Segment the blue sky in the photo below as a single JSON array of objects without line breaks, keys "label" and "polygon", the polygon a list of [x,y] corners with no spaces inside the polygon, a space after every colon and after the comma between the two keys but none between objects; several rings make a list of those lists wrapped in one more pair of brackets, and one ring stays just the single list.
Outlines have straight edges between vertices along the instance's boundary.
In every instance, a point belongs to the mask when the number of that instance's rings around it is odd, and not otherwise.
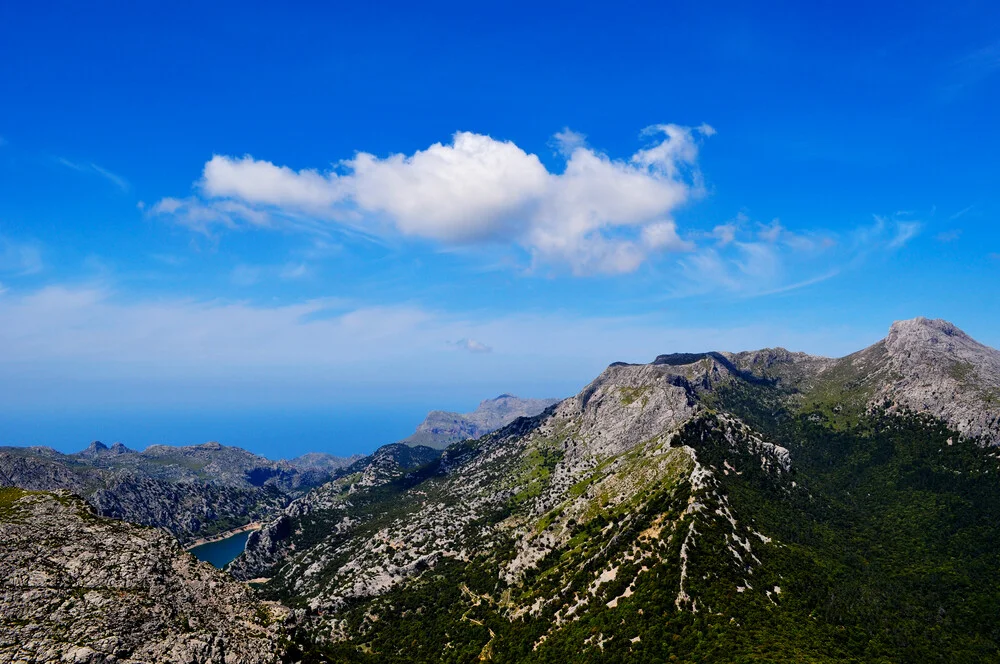
[{"label": "blue sky", "polygon": [[406,434],[429,408],[467,410],[500,391],[549,397],[574,394],[612,360],[645,361],[662,352],[775,346],[839,356],[878,340],[895,318],[946,317],[985,343],[999,347],[1000,192],[1000,11],[994,3],[771,3],[765,10],[742,3],[489,4],[267,5],[260,3],[109,3],[5,3],[0,15],[0,442],[78,448],[95,437],[134,445],[216,439],[281,457],[307,450],[363,451]]}]

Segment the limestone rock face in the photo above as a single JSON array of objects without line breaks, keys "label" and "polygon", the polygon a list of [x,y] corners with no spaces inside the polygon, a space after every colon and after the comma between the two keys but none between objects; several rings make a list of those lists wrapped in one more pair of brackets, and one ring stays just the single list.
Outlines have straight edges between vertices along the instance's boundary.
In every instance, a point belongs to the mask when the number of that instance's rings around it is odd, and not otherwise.
[{"label": "limestone rock face", "polygon": [[234,577],[246,580],[270,576],[276,567],[296,551],[297,531],[291,524],[321,513],[324,537],[345,532],[352,523],[352,519],[344,517],[331,524],[327,520],[331,512],[336,513],[348,505],[356,493],[363,493],[405,479],[407,472],[433,462],[440,456],[441,451],[423,446],[411,446],[400,443],[381,446],[371,455],[360,459],[341,471],[338,478],[291,502],[280,515],[249,536],[244,552],[226,568]]},{"label": "limestone rock face", "polygon": [[450,444],[469,439],[475,439],[497,430],[520,417],[533,417],[552,405],[558,403],[559,399],[530,399],[517,397],[509,394],[504,394],[495,398],[482,401],[474,412],[464,414],[445,411],[431,411],[414,433],[401,442],[410,445],[426,446],[437,449],[443,449]]},{"label": "limestone rock face", "polygon": [[97,517],[86,503],[65,493],[46,493],[0,488],[0,662],[118,662],[124,664],[146,662],[261,664],[282,661],[283,651],[279,643],[291,613],[282,606],[258,600],[251,589],[187,553],[165,532]]},{"label": "limestone rock face", "polygon": [[918,318],[894,323],[884,343],[889,376],[875,398],[886,398],[913,411],[926,412],[944,420],[965,436],[976,438],[989,445],[1000,445],[1000,352],[976,341],[948,321]]}]

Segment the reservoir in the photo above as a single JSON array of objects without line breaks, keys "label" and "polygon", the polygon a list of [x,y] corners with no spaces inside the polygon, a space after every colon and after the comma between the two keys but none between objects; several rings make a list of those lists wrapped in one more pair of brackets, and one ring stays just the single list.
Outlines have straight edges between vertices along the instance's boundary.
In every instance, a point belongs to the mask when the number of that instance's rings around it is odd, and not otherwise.
[{"label": "reservoir", "polygon": [[189,550],[197,559],[209,562],[214,566],[221,569],[238,556],[244,549],[247,540],[252,531],[247,531],[237,533],[221,540],[210,542],[193,547]]}]

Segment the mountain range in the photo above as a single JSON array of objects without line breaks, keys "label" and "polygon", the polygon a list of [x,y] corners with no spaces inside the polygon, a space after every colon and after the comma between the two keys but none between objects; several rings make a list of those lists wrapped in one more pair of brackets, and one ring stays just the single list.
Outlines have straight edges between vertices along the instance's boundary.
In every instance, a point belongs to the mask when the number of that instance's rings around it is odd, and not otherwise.
[{"label": "mountain range", "polygon": [[153,445],[139,453],[118,442],[110,447],[96,440],[78,454],[63,454],[47,447],[0,447],[0,485],[33,490],[66,490],[83,497],[102,515],[126,520],[138,524],[165,528],[183,542],[217,533],[274,515],[294,498],[331,479],[335,471],[361,457],[343,458],[318,453],[289,461],[272,461],[239,448],[223,446],[215,442],[183,447]]},{"label": "mountain range", "polygon": [[[239,607],[262,601],[277,639],[270,661],[445,662],[487,661],[508,662],[1000,662],[1000,452],[1000,352],[980,344],[948,322],[920,318],[894,323],[885,339],[844,358],[824,358],[780,349],[659,355],[648,364],[613,363],[578,394],[485,434],[452,442],[443,452],[409,439],[343,465],[318,487],[269,474],[263,483],[290,496],[217,582],[227,592],[253,592]],[[6,588],[0,618],[59,654],[69,652],[52,633],[73,615],[22,609],[31,597]],[[14,495],[19,533],[94,518],[106,529],[119,522],[30,505],[75,500],[60,494]],[[72,570],[77,556],[104,573],[94,540],[71,550],[46,535],[32,542],[35,552],[56,551]],[[4,541],[0,577],[19,578],[30,565]],[[51,588],[54,597],[87,596],[86,580],[74,576]],[[205,621],[234,654],[246,647],[219,623]],[[158,661],[209,661],[209,655],[189,649]],[[76,661],[102,661],[110,646],[85,644],[96,652]],[[161,550],[159,560],[183,559],[183,552]],[[81,474],[104,469],[81,457]],[[145,651],[122,645],[120,660]],[[173,635],[179,622],[156,633]]]}]

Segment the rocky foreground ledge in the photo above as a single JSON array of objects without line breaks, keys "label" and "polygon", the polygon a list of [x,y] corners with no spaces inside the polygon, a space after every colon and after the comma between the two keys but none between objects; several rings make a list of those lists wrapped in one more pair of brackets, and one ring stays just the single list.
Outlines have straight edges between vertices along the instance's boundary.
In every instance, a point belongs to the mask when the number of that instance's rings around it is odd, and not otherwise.
[{"label": "rocky foreground ledge", "polygon": [[182,550],[175,540],[162,531],[98,517],[85,502],[66,493],[48,493],[0,488],[0,662],[138,663],[143,662],[199,664],[261,664],[282,661],[284,634],[290,616],[282,605],[260,601],[249,588]]}]

